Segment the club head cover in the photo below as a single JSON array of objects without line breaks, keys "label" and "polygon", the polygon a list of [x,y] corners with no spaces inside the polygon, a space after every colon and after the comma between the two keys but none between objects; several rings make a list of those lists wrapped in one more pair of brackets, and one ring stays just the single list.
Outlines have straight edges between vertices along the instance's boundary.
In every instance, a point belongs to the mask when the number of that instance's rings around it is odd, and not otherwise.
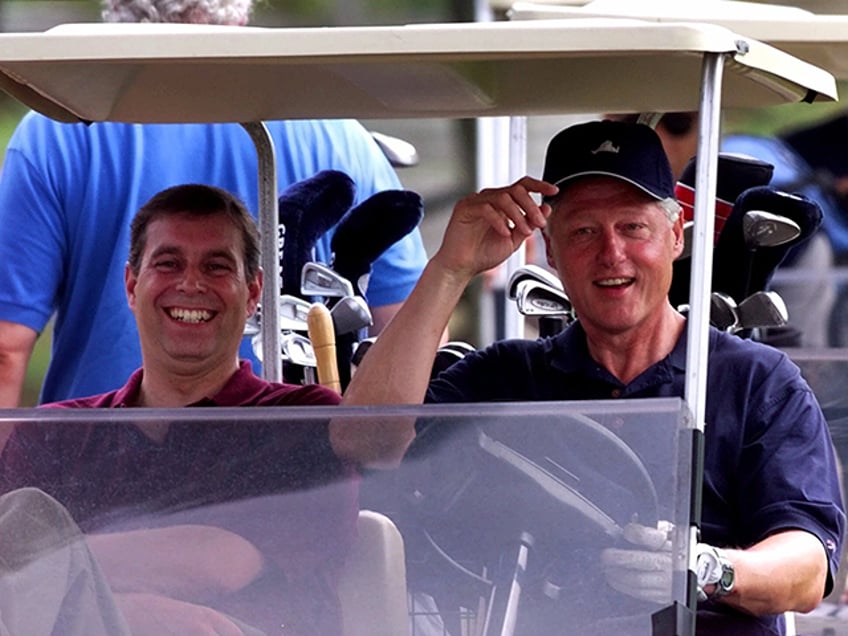
[{"label": "club head cover", "polygon": [[[732,210],[732,206],[740,194],[750,188],[769,184],[774,172],[774,165],[750,156],[733,153],[720,152],[718,156],[715,211],[714,244],[717,242],[723,227]],[[696,163],[697,157],[693,157],[687,164],[676,185],[675,195],[683,210],[684,220],[688,221],[694,218]],[[676,260],[673,266],[673,275],[669,296],[672,306],[676,307],[689,302],[689,291],[691,271],[691,258],[685,258]]]},{"label": "club head cover", "polygon": [[351,207],[355,194],[355,183],[344,171],[324,170],[311,177],[297,182],[288,187],[279,197],[279,220],[285,229],[281,260],[282,272],[282,292],[300,297],[301,273],[304,264],[312,259],[312,251],[319,237],[336,224]]},{"label": "club head cover", "polygon": [[[821,226],[823,217],[821,208],[817,202],[802,195],[785,193],[770,186],[761,186],[748,189],[739,195],[719,237],[714,253],[712,290],[727,294],[739,302],[753,293],[766,290],[775,271],[790,251],[807,241]],[[796,223],[800,229],[800,234],[795,238],[781,245],[760,247],[753,251],[746,246],[743,230],[743,217],[747,211],[760,210],[783,216]],[[746,270],[740,272],[740,264]]]},{"label": "club head cover", "polygon": [[423,218],[423,201],[418,193],[405,190],[387,190],[375,194],[346,212],[336,228],[331,240],[331,249],[333,253],[332,267],[339,274],[349,280],[356,286],[362,276],[369,273],[373,262],[392,245],[415,229]]}]

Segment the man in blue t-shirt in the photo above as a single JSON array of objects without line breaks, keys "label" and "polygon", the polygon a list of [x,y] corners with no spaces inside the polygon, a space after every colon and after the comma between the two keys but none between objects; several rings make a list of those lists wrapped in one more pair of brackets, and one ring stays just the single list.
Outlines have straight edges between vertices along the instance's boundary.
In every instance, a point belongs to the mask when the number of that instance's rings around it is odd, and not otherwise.
[{"label": "man in blue t-shirt", "polygon": [[[363,360],[344,397],[343,404],[374,404],[683,397],[686,378],[686,320],[668,301],[673,262],[683,249],[683,219],[674,196],[674,180],[657,134],[642,124],[605,121],[574,125],[555,136],[549,144],[542,181],[528,176],[507,187],[483,190],[457,204],[441,244],[406,303]],[[705,467],[698,565],[710,565],[699,578],[698,634],[771,635],[785,633],[783,612],[812,610],[831,589],[837,566],[845,519],[832,446],[826,423],[812,391],[786,356],[773,348],[711,329],[705,422]],[[579,319],[561,335],[536,341],[504,341],[469,355],[429,382],[429,365],[441,332],[470,278],[504,261],[535,229],[543,229],[549,264],[556,269]],[[671,559],[663,560],[664,530],[632,524],[624,528],[624,544],[603,550],[590,573],[603,572],[603,592],[649,604],[670,596]],[[575,617],[566,611],[551,620],[576,626]],[[559,597],[564,605],[572,599],[565,593]],[[584,575],[571,573],[579,586]]]},{"label": "man in blue t-shirt", "polygon": [[[0,185],[0,408],[18,406],[27,365],[39,333],[54,316],[52,354],[39,401],[46,402],[94,394],[117,388],[141,362],[137,331],[124,297],[122,274],[127,257],[130,223],[136,210],[155,193],[182,183],[205,183],[238,194],[255,216],[258,208],[257,157],[251,138],[238,124],[184,124],[144,125],[115,123],[61,124],[33,112],[22,119],[7,148]],[[356,187],[355,205],[379,191],[401,187],[386,157],[365,129],[355,120],[267,122],[277,155],[278,191],[329,168],[349,174]],[[413,287],[427,258],[417,229],[388,249],[374,264],[367,291],[376,331],[391,317]],[[104,3],[106,21],[181,22],[240,25],[246,23],[253,0],[219,0],[213,2],[109,0]],[[315,248],[318,261],[329,262],[331,231],[320,238]],[[243,342],[241,355],[260,367],[247,340]]]}]

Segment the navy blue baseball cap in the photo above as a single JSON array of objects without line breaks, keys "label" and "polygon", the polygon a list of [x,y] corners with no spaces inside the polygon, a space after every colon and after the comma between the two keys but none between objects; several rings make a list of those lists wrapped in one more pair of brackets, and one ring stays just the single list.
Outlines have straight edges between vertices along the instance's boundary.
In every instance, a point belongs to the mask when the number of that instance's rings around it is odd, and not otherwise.
[{"label": "navy blue baseball cap", "polygon": [[620,121],[604,120],[574,125],[561,131],[554,136],[548,145],[543,174],[544,181],[560,186],[581,177],[597,175],[614,177],[630,183],[656,199],[675,198],[675,180],[661,142],[655,131],[647,125]]}]

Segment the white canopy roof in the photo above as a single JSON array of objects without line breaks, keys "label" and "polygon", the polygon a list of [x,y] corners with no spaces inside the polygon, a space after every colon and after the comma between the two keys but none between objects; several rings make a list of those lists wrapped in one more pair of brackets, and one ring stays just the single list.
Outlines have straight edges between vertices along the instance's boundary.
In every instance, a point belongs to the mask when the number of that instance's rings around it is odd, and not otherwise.
[{"label": "white canopy roof", "polygon": [[387,27],[265,28],[164,24],[83,24],[62,26],[41,34],[0,34],[0,87],[33,108],[55,118],[70,121],[178,122],[253,121],[286,118],[373,118],[460,117],[630,111],[686,110],[698,108],[703,53],[729,53],[722,94],[724,106],[755,107],[805,99],[834,99],[836,94],[835,80],[828,73],[764,44],[715,25],[649,22],[617,19],[589,19],[416,25]]},{"label": "white canopy roof", "polygon": [[818,15],[797,7],[726,0],[700,0],[696,2],[683,2],[672,0],[596,0],[581,3],[577,6],[567,0],[556,0],[547,2],[518,2],[511,6],[510,15],[512,19],[625,17],[641,19],[660,23],[682,21],[714,24],[769,44],[822,68],[842,79],[848,78],[848,15]]}]

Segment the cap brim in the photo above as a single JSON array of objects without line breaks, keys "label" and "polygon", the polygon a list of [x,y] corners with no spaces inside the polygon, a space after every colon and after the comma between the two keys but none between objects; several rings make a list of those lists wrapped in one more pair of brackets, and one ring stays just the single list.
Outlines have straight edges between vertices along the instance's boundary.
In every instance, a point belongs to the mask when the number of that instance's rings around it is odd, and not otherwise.
[{"label": "cap brim", "polygon": [[615,178],[630,184],[657,200],[662,200],[667,197],[652,192],[649,188],[638,182],[618,174],[610,172],[597,170],[591,170],[577,173],[556,181],[553,185],[560,186],[585,176],[605,176]]}]

